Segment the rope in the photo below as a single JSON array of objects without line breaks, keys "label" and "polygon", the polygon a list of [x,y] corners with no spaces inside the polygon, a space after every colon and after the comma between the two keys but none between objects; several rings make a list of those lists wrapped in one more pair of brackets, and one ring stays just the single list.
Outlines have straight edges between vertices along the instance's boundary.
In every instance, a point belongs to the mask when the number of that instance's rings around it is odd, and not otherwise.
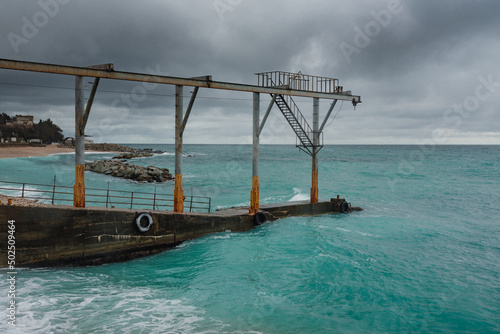
[{"label": "rope", "polygon": [[329,127],[332,124],[336,117],[342,109],[344,101],[343,100],[340,108],[334,116],[329,124],[325,126],[325,128]]}]

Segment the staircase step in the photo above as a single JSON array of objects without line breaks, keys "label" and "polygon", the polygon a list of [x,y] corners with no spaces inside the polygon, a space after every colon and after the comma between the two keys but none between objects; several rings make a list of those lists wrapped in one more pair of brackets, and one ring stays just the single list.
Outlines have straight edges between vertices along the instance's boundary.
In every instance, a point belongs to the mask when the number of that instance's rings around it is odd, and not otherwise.
[{"label": "staircase step", "polygon": [[[310,132],[310,129],[304,117],[298,109],[294,103],[291,97],[286,101],[283,95],[277,95],[276,98],[275,103],[285,117],[287,121],[294,131],[297,137],[301,144],[297,147],[303,147],[311,155],[310,147],[314,147],[313,142],[303,127],[305,125]],[[289,102],[292,102],[293,111],[291,107],[290,108]]]}]

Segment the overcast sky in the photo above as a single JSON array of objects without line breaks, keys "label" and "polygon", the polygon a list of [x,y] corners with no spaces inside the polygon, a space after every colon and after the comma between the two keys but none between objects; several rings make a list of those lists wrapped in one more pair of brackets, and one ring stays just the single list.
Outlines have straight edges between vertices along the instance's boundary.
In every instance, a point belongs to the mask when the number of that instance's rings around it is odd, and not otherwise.
[{"label": "overcast sky", "polygon": [[[118,71],[142,72],[184,77],[212,75],[213,80],[257,84],[256,72],[281,70],[337,78],[345,89],[362,96],[362,102],[355,111],[351,103],[338,103],[334,111],[337,116],[325,130],[325,144],[500,144],[500,37],[500,2],[492,0],[361,0],[357,1],[313,0],[304,1],[224,0],[45,0],[37,1],[1,0],[0,5],[0,58],[80,66],[113,63]],[[85,133],[100,142],[141,143],[174,143],[174,86],[144,86],[136,83],[102,80]],[[66,136],[74,136],[74,78],[57,75],[0,70],[0,112],[11,114],[33,114],[36,120],[49,118],[62,127]],[[184,136],[184,143],[251,143],[252,94],[201,89]],[[295,144],[295,135],[275,106],[261,138],[261,143]],[[312,119],[312,99],[296,98],[303,113]],[[330,101],[320,100],[321,118],[326,114]],[[263,94],[261,110],[265,111],[271,97]],[[191,88],[185,89],[185,107],[188,102]]]}]

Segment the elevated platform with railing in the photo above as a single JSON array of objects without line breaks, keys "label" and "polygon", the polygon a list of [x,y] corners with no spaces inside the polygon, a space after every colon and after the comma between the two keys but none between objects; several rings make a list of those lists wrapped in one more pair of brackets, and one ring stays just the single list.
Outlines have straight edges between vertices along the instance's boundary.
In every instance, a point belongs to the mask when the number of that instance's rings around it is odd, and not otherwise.
[{"label": "elevated platform with railing", "polygon": [[258,77],[258,85],[262,87],[277,87],[296,90],[323,93],[330,93],[343,94],[343,87],[339,85],[339,81],[338,79],[326,77],[303,74],[300,72],[296,73],[280,71],[273,71],[269,72],[255,73]]},{"label": "elevated platform with railing", "polygon": [[[301,72],[296,73],[280,71],[256,73],[258,77],[258,85],[264,87],[272,87],[284,89],[321,93],[340,94],[349,96],[350,92],[343,93],[343,87],[339,85],[339,79],[325,77],[302,74]],[[295,133],[297,139],[296,146],[303,151],[314,157],[318,151],[323,147],[323,136],[322,131],[311,127],[309,123],[293,99],[292,95],[276,94],[271,94],[274,102],[281,112]]]}]

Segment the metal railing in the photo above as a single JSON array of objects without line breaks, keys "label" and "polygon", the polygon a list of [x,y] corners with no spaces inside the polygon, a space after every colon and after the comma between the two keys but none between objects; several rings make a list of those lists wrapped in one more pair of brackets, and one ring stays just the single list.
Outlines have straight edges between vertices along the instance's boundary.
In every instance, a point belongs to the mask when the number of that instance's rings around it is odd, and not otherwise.
[{"label": "metal railing", "polygon": [[307,74],[278,71],[273,71],[269,72],[255,73],[258,77],[258,85],[264,87],[281,87],[289,89],[325,93],[332,93],[343,94],[343,87],[339,85],[339,80],[337,79],[325,77],[308,75]]},{"label": "metal railing", "polygon": [[[174,196],[170,194],[165,194],[154,192],[125,191],[119,190],[110,190],[108,184],[108,189],[85,188],[86,195],[85,201],[86,205],[93,206],[111,208],[136,209],[145,209],[173,211],[174,203]],[[73,203],[73,187],[56,185],[55,181],[52,185],[15,182],[7,181],[0,181],[0,193],[9,196],[21,197],[25,199],[38,201],[43,204],[60,205],[69,205],[68,203]],[[211,212],[211,197],[192,196],[185,196],[184,207],[185,212]]]}]

